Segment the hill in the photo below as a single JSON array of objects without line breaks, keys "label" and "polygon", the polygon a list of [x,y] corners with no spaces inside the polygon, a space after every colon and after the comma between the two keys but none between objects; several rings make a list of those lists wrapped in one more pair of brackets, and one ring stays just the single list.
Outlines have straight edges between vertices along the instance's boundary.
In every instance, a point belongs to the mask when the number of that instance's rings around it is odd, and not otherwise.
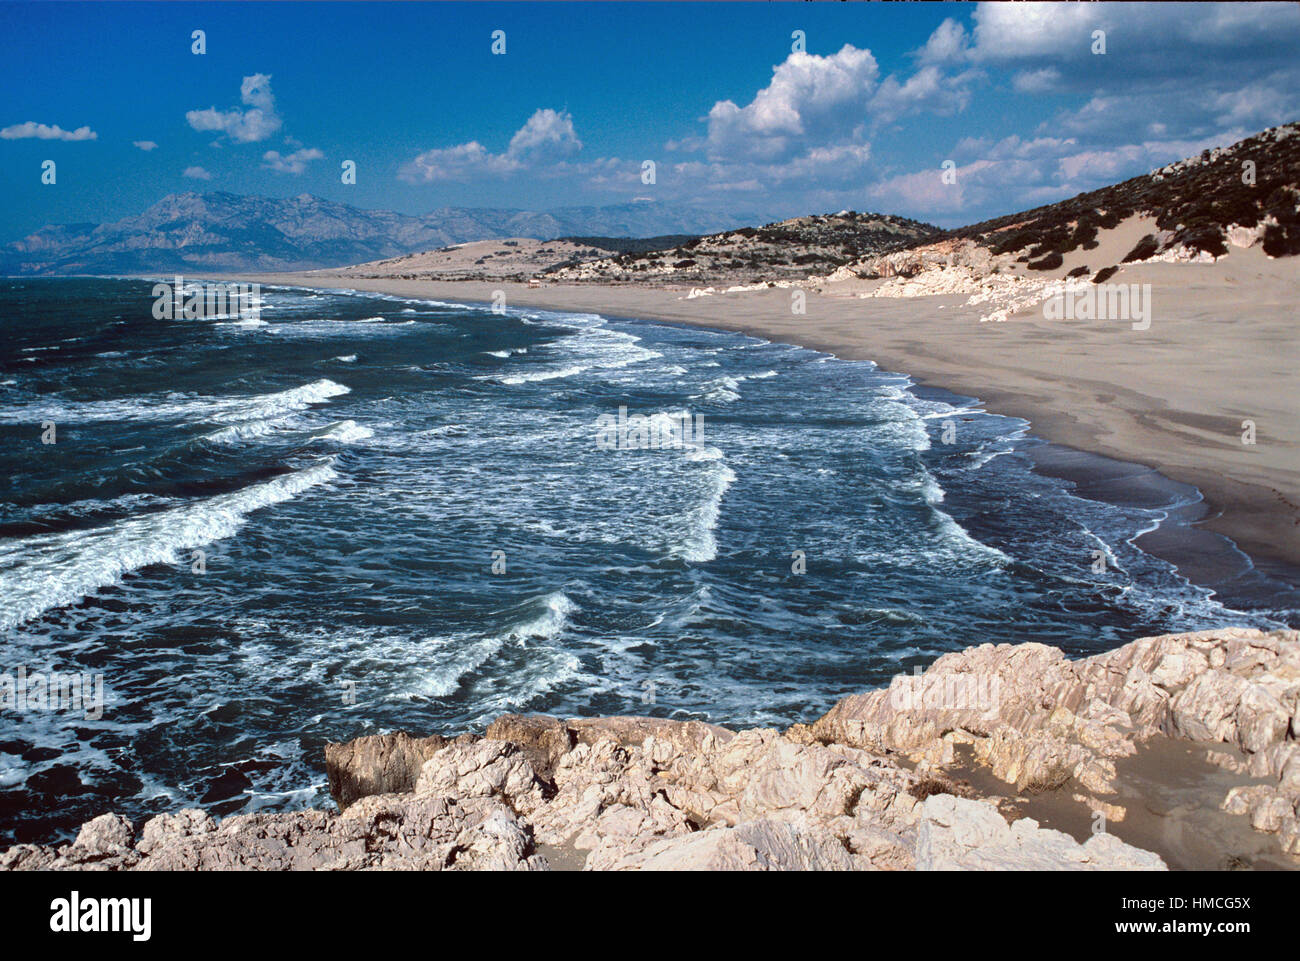
[{"label": "hill", "polygon": [[964,268],[977,279],[997,274],[1048,279],[1069,276],[1106,280],[1122,264],[1150,260],[1211,260],[1256,244],[1270,257],[1292,256],[1300,252],[1300,121],[1267,130],[1230,146],[1172,163],[1142,176],[1055,203],[946,231],[893,252],[845,266],[826,280],[911,278],[932,268]]},{"label": "hill", "polygon": [[881,253],[913,245],[940,234],[939,228],[898,216],[845,210],[840,213],[799,217],[757,227],[747,227],[696,238],[668,249],[646,252],[630,251],[576,265],[561,264],[544,272],[545,279],[557,282],[720,284],[740,285],[799,281]]}]

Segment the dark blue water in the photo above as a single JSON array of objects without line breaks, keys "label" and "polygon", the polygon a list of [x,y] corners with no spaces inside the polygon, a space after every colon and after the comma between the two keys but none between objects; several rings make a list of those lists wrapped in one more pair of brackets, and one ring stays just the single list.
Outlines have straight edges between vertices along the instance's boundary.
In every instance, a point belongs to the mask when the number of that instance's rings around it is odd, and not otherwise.
[{"label": "dark blue water", "polygon": [[[0,282],[0,575],[3,670],[103,673],[105,715],[0,711],[0,841],[50,839],[109,809],[137,818],[197,802],[223,813],[324,803],[323,743],[378,730],[462,732],[509,710],[569,715],[645,713],[744,726],[813,719],[840,697],[970,643],[1037,640],[1085,654],[1143,635],[1231,624],[1274,624],[1288,612],[1232,612],[1129,542],[1165,517],[1165,509],[1114,508],[1030,471],[1024,422],[914,396],[907,378],[806,350],[731,334],[533,310],[493,311],[355,293],[266,288],[260,319],[154,320],[150,284],[122,279]],[[612,451],[598,447],[596,419],[623,406],[631,413],[703,416],[705,436],[683,449]]]}]

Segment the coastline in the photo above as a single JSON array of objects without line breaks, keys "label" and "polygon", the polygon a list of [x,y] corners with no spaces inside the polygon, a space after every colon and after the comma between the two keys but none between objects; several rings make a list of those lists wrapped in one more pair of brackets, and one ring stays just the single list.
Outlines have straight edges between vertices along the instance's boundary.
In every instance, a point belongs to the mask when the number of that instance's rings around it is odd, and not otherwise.
[{"label": "coastline", "polygon": [[889,686],[845,697],[811,724],[735,731],[708,723],[642,716],[561,717],[502,714],[481,734],[373,733],[325,746],[325,766],[337,813],[319,809],[215,817],[201,807],[162,812],[139,824],[109,812],[84,823],[70,845],[17,844],[0,852],[0,871],[63,870],[1021,870],[1295,870],[1300,852],[1293,704],[1251,693],[1290,686],[1300,649],[1298,632],[1227,629],[1146,638],[1077,661],[1042,643],[983,645],[944,655],[921,675],[896,677]]},{"label": "coastline", "polygon": [[[1170,512],[1173,522],[1142,538],[1142,549],[1175,563],[1188,579],[1228,596],[1259,597],[1264,581],[1293,594],[1300,585],[1300,444],[1287,434],[1300,419],[1300,401],[1290,386],[1291,373],[1300,363],[1300,342],[1288,329],[1286,290],[1300,288],[1300,266],[1245,255],[1216,265],[1145,263],[1125,268],[1124,281],[1153,283],[1158,311],[1149,330],[1138,332],[1116,321],[1051,321],[1027,315],[1002,323],[979,323],[979,308],[964,306],[964,295],[867,299],[807,290],[806,314],[792,314],[788,289],[774,289],[688,298],[686,290],[654,287],[579,285],[532,288],[519,283],[446,282],[354,277],[329,271],[239,276],[268,284],[367,291],[416,298],[484,305],[500,290],[510,306],[598,313],[603,316],[724,329],[813,349],[905,374],[920,388],[976,398],[988,412],[1027,419],[1030,432],[1058,452],[1067,448],[1091,457],[1038,456],[1037,468],[1090,489],[1088,496],[1109,501],[1107,485],[1133,464],[1159,473],[1143,483],[1191,486],[1205,499]],[[1249,281],[1260,291],[1249,317],[1242,316],[1239,285]],[[1241,422],[1249,417],[1257,426],[1257,445],[1241,443]]]}]

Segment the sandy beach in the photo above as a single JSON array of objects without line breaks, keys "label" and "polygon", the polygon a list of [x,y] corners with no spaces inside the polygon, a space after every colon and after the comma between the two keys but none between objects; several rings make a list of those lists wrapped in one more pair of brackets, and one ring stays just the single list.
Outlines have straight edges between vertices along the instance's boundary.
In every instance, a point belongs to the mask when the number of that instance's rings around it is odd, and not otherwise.
[{"label": "sandy beach", "polygon": [[[460,302],[487,302],[501,289],[509,305],[572,310],[728,329],[829,352],[843,358],[871,360],[926,385],[978,398],[990,411],[1027,418],[1035,435],[1050,441],[1146,467],[1203,491],[1209,508],[1199,526],[1227,536],[1258,562],[1300,566],[1300,447],[1294,435],[1300,408],[1294,385],[1300,342],[1295,335],[1294,294],[1300,287],[1300,264],[1294,259],[1271,260],[1253,248],[1209,264],[1149,263],[1126,266],[1112,282],[1151,285],[1151,324],[1143,331],[1122,320],[1045,320],[1041,308],[1024,311],[1005,322],[980,322],[980,307],[967,307],[965,295],[865,299],[834,284],[807,292],[806,314],[792,313],[790,289],[774,289],[690,297],[688,290],[633,286],[554,286],[364,279],[322,271],[258,276],[261,283],[348,288]],[[1255,444],[1243,443],[1243,420],[1254,422]]]}]

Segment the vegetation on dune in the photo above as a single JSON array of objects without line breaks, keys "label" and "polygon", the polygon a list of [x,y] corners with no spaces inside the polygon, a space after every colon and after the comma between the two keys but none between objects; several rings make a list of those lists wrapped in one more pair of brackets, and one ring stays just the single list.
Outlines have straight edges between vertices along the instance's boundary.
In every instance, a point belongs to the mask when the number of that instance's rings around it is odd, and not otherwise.
[{"label": "vegetation on dune", "polygon": [[[826,273],[868,257],[923,242],[940,234],[940,228],[903,217],[845,210],[838,213],[799,217],[758,227],[746,227],[701,237],[682,238],[675,246],[640,249],[627,244],[602,261],[576,268],[583,278],[617,280],[620,276],[650,272],[696,283],[749,283],[780,279],[799,279]],[[574,263],[549,268],[548,275],[572,276]],[[600,238],[566,238],[597,246]]]},{"label": "vegetation on dune", "polygon": [[584,236],[569,236],[557,238],[557,240],[616,254],[638,254],[656,252],[675,248],[697,242],[699,238],[691,234],[674,234],[643,238]]},{"label": "vegetation on dune", "polygon": [[1142,257],[1127,256],[1124,260],[1143,259],[1170,247],[1180,246],[1221,256],[1226,253],[1225,232],[1230,226],[1253,227],[1270,218],[1278,224],[1264,229],[1264,251],[1273,256],[1300,254],[1300,224],[1295,211],[1300,198],[1300,126],[1292,124],[1269,130],[1227,148],[1205,151],[1197,158],[1171,164],[1159,170],[1052,204],[947,231],[942,238],[972,239],[987,245],[996,255],[1023,251],[1029,261],[1097,246],[1097,231],[1112,228],[1133,215],[1154,216],[1158,231],[1167,232],[1163,240],[1144,237],[1156,246]]}]

